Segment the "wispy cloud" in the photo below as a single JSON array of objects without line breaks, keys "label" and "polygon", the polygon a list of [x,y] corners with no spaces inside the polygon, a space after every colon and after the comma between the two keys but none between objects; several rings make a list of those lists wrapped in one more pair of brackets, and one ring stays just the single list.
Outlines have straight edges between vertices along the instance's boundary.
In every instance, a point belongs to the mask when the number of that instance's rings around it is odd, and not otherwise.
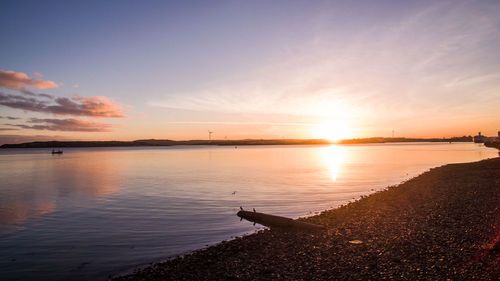
[{"label": "wispy cloud", "polygon": [[71,98],[59,97],[49,101],[35,96],[30,96],[30,97],[12,94],[0,93],[0,105],[23,110],[30,111],[48,113],[56,115],[69,115],[94,117],[117,118],[124,118],[123,110],[121,105],[114,103],[103,97],[75,97]]},{"label": "wispy cloud", "polygon": [[7,116],[0,116],[0,119],[16,120],[22,119],[18,117]]},{"label": "wispy cloud", "polygon": [[18,130],[20,129],[12,128],[0,128],[0,131],[7,131]]},{"label": "wispy cloud", "polygon": [[114,127],[113,125],[99,122],[95,122],[71,118],[67,119],[46,119],[32,118],[27,122],[35,125],[15,124],[3,124],[5,125],[17,127],[24,129],[44,130],[57,131],[68,131],[91,132],[109,132]]},{"label": "wispy cloud", "polygon": [[[476,8],[475,1],[438,1],[423,9],[415,9],[399,16],[395,15],[366,28],[343,31],[346,26],[334,26],[331,19],[325,19],[312,42],[303,41],[296,49],[274,61],[267,61],[254,70],[233,74],[184,91],[166,92],[163,98],[152,98],[147,103],[152,106],[190,110],[194,111],[263,114],[267,113],[308,115],[320,118],[353,118],[363,119],[384,118],[388,119],[424,116],[435,112],[437,116],[451,114],[466,105],[470,112],[480,111],[480,100],[488,96],[499,100],[500,56],[496,55],[499,44],[495,29],[491,28],[491,23],[478,20],[489,15],[497,20],[500,6]],[[487,96],[483,93],[496,90]]]},{"label": "wispy cloud", "polygon": [[19,90],[21,93],[28,96],[37,97],[50,99],[54,99],[55,97],[52,95],[45,93],[35,93],[25,88]]},{"label": "wispy cloud", "polygon": [[[20,90],[24,89],[29,86],[41,89],[56,88],[59,86],[55,82],[47,80],[38,80],[30,77],[24,73],[12,71],[0,70],[0,87],[3,87],[16,90]],[[41,75],[34,75],[40,78],[41,78]]]}]

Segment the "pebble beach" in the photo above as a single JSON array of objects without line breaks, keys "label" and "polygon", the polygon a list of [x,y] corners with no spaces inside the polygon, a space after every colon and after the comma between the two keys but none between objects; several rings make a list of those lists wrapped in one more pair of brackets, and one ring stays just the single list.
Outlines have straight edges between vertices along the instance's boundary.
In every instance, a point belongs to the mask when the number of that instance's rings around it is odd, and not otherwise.
[{"label": "pebble beach", "polygon": [[130,275],[110,277],[114,280],[269,280],[273,279],[294,280],[500,280],[500,157],[472,163],[451,164],[435,168],[401,184],[362,198],[339,208],[325,211],[318,215],[300,219],[312,223],[324,226],[329,230],[317,233],[283,231],[278,229],[264,230],[228,241],[178,257],[172,258],[135,271]]}]

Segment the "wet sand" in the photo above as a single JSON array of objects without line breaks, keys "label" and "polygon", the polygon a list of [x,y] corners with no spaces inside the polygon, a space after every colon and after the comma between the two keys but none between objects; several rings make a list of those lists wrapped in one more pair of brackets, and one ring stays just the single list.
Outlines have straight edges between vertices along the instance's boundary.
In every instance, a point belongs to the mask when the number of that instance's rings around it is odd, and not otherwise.
[{"label": "wet sand", "polygon": [[447,165],[433,169],[419,176],[399,185],[363,198],[358,201],[302,220],[326,226],[330,231],[315,234],[283,232],[276,230],[265,230],[197,251],[185,256],[171,259],[137,271],[133,274],[116,278],[116,280],[222,280],[227,279],[260,280],[276,279],[323,280],[499,280],[500,273],[500,157],[472,163]]}]

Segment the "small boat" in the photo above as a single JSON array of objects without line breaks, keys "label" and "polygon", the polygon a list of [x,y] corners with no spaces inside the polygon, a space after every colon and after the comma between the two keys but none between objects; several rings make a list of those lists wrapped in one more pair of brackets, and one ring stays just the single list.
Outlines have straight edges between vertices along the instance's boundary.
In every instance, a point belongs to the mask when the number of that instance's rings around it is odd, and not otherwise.
[{"label": "small boat", "polygon": [[54,155],[55,154],[63,154],[63,151],[61,150],[55,150],[53,149],[51,153]]}]

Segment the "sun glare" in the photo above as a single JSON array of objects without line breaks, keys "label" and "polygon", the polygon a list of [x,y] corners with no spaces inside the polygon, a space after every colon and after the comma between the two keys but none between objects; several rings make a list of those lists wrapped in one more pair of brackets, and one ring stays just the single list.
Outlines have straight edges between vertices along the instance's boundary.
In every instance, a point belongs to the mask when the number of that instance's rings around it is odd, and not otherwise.
[{"label": "sun glare", "polygon": [[341,167],[345,164],[346,158],[347,153],[345,147],[341,147],[337,145],[331,145],[321,150],[321,154],[323,161],[327,168],[331,177],[332,181],[336,182],[338,178],[341,173]]},{"label": "sun glare", "polygon": [[350,125],[346,121],[338,120],[331,120],[320,124],[314,127],[314,131],[313,133],[315,138],[331,140],[334,141],[342,139],[353,138],[353,131]]}]

